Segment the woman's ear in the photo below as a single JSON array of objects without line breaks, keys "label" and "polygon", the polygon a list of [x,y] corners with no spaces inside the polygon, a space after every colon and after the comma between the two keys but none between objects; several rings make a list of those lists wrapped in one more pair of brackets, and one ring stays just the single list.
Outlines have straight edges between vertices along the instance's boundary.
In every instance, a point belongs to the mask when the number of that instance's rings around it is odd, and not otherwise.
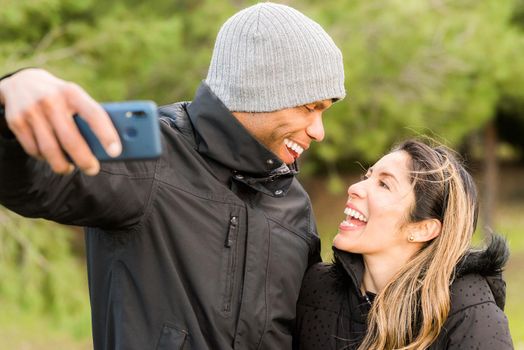
[{"label": "woman's ear", "polygon": [[427,219],[416,223],[411,228],[408,238],[408,242],[417,242],[419,243],[428,242],[435,238],[441,233],[442,225],[440,221],[436,219]]}]

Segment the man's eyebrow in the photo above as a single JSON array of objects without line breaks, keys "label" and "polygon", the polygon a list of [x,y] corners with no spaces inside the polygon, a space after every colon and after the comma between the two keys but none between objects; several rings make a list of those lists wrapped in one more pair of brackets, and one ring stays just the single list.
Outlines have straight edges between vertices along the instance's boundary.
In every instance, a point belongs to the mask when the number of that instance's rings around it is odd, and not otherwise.
[{"label": "man's eyebrow", "polygon": [[321,109],[327,109],[329,107],[325,101],[318,101],[316,104],[317,107]]},{"label": "man's eyebrow", "polygon": [[305,104],[306,108],[312,108],[317,109],[324,110],[330,107],[331,106],[326,103],[328,102],[322,101],[317,101],[307,104]]}]

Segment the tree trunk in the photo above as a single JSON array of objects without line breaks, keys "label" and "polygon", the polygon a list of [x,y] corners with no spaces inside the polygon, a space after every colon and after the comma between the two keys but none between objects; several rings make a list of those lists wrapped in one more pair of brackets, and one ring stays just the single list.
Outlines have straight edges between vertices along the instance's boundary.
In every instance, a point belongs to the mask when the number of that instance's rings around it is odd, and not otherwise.
[{"label": "tree trunk", "polygon": [[494,120],[488,122],[485,128],[484,135],[484,152],[485,156],[484,161],[484,180],[483,193],[484,193],[482,206],[483,208],[483,219],[485,231],[488,231],[493,228],[494,222],[497,198],[498,170],[498,165],[496,152],[497,148],[497,132]]}]

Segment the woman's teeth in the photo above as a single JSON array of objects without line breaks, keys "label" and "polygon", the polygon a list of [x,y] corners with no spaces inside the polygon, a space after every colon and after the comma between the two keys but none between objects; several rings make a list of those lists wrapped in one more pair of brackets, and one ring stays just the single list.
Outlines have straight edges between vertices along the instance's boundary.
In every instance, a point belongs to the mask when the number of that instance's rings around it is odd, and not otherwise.
[{"label": "woman's teeth", "polygon": [[301,146],[294,142],[288,139],[285,139],[284,142],[287,147],[295,152],[299,155],[301,155],[304,150]]},{"label": "woman's teeth", "polygon": [[358,220],[365,222],[369,221],[368,220],[364,215],[360,213],[355,210],[346,207],[344,211],[344,214],[348,216],[352,217]]}]

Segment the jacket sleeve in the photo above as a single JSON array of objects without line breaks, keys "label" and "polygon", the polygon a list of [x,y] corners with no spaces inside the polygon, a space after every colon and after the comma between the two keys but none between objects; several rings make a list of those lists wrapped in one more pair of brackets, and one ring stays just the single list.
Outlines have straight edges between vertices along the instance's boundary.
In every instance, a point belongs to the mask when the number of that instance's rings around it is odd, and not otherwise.
[{"label": "jacket sleeve", "polygon": [[0,137],[0,203],[9,209],[24,216],[43,218],[65,224],[96,227],[116,231],[138,224],[142,218],[151,196],[156,162],[152,161],[136,162],[112,162],[103,164],[100,173],[94,177],[86,176],[77,170],[72,174],[65,176],[53,173],[47,163],[34,159],[26,154],[16,140],[7,140]]},{"label": "jacket sleeve", "polygon": [[509,330],[508,321],[504,313],[495,303],[491,301],[474,305],[461,310],[450,316],[447,329],[443,330],[447,333],[447,345],[446,349],[450,350],[471,348],[485,350],[495,349],[500,350],[513,349],[512,339]]},{"label": "jacket sleeve", "polygon": [[[320,236],[317,229],[316,220],[312,208],[310,207],[310,211],[309,215],[310,225],[313,229],[313,233],[311,236],[309,253],[308,258],[308,267],[309,267],[322,261],[321,252],[321,243]],[[309,201],[309,196],[308,199]]]}]

